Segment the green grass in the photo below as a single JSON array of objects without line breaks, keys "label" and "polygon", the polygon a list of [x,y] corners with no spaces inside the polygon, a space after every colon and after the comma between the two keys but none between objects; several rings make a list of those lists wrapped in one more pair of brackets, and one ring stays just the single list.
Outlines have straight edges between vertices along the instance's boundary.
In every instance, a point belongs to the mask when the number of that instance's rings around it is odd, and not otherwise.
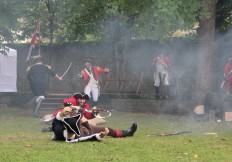
[{"label": "green grass", "polygon": [[[226,162],[232,161],[232,123],[226,122],[221,123],[207,122],[197,122],[188,116],[178,116],[164,115],[146,114],[126,113],[114,112],[110,118],[107,118],[108,123],[104,125],[114,128],[128,129],[132,122],[135,121],[138,123],[138,130],[133,137],[125,138],[115,138],[107,137],[104,142],[91,142],[69,143],[53,141],[49,140],[51,136],[51,132],[43,133],[41,129],[48,126],[41,123],[39,119],[30,116],[30,112],[21,109],[9,108],[0,108],[0,161],[6,162],[10,161],[19,162],[23,161],[44,162],[74,161],[75,162],[105,162],[109,161],[118,162],[189,162]],[[173,136],[159,137],[160,136],[147,137],[148,134],[179,131],[190,130],[192,133]],[[208,132],[218,133],[215,135],[207,135]]]}]

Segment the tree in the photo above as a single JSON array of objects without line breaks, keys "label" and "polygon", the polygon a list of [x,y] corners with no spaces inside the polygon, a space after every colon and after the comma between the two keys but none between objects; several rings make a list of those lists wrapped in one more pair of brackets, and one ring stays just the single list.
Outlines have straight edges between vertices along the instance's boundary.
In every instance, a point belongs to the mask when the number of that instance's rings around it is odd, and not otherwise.
[{"label": "tree", "polygon": [[232,1],[230,0],[220,0],[217,2],[216,9],[216,30],[217,32],[224,33],[228,32],[228,29],[229,31],[232,25],[232,13],[231,15],[232,9]]},{"label": "tree", "polygon": [[57,32],[58,24],[60,23],[58,15],[60,11],[60,8],[62,8],[63,1],[59,0],[32,0],[25,6],[28,6],[27,10],[26,10],[28,14],[23,18],[22,28],[23,34],[21,35],[23,35],[22,39],[29,38],[31,38],[34,29],[34,25],[39,19],[41,23],[41,30],[42,40],[45,43],[50,42],[48,43],[52,46],[54,42],[54,33]]},{"label": "tree", "polygon": [[[212,64],[214,34],[215,30],[215,10],[216,0],[126,0],[116,0],[112,1],[106,0],[27,0],[2,0],[0,3],[1,11],[0,18],[1,38],[0,42],[7,41],[22,40],[26,38],[30,38],[33,32],[36,19],[41,18],[41,31],[44,38],[48,38],[51,45],[55,42],[74,42],[92,38],[96,40],[110,40],[116,44],[120,41],[124,43],[123,57],[126,61],[127,50],[127,46],[132,39],[146,39],[157,40],[161,42],[173,39],[173,34],[177,29],[187,30],[192,28],[195,22],[200,20],[199,44],[200,46],[199,62],[198,81],[198,93],[203,95],[206,91],[210,90],[212,85],[210,80],[212,72],[210,71]],[[232,9],[232,2],[229,0],[220,0],[217,5],[218,23],[217,29],[221,31],[225,31],[229,29],[231,25],[231,14],[229,14]]]},{"label": "tree", "polygon": [[17,9],[19,8],[15,8],[15,5],[21,6],[20,2],[16,0],[9,1],[7,0],[1,0],[0,3],[0,50],[1,48],[0,53],[6,54],[6,50],[4,47],[3,43],[7,43],[15,41],[18,30],[19,23],[17,20],[21,15],[19,10]]},{"label": "tree", "polygon": [[212,81],[213,67],[214,45],[215,25],[215,16],[216,0],[212,0],[210,1],[206,0],[202,0],[203,4],[207,6],[207,11],[209,12],[209,16],[206,15],[201,18],[200,25],[201,26],[199,34],[199,45],[200,47],[198,57],[198,63],[197,84],[197,95],[196,93],[197,101],[201,104],[203,104],[203,102],[206,92],[211,91],[212,89]]}]

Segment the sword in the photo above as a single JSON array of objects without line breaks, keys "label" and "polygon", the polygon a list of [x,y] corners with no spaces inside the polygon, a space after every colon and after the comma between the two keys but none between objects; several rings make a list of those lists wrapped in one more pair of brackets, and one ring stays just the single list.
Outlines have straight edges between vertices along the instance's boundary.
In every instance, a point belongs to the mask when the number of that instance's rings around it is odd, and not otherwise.
[{"label": "sword", "polygon": [[66,75],[72,64],[72,62],[71,62],[66,70],[61,77],[62,78]]}]

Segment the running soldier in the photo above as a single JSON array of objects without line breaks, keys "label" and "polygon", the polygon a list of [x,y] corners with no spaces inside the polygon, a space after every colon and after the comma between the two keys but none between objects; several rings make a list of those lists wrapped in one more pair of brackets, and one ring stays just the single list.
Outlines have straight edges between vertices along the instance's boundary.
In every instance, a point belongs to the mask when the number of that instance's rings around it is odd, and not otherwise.
[{"label": "running soldier", "polygon": [[46,75],[48,74],[54,77],[59,80],[62,80],[62,77],[58,76],[51,68],[51,66],[47,65],[45,65],[42,57],[41,56],[37,56],[35,57],[34,58],[34,63],[32,66],[28,66],[27,70],[27,78],[30,83],[30,87],[33,94],[36,98],[35,107],[34,105],[33,115],[36,117],[40,117],[40,114],[39,116],[38,111],[42,103],[45,98],[46,86]]}]

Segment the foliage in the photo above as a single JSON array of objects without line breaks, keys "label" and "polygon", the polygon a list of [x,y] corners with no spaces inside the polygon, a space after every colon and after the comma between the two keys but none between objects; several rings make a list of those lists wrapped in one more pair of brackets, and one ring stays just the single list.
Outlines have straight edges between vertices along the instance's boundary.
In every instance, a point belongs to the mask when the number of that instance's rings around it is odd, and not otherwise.
[{"label": "foliage", "polygon": [[34,1],[30,1],[27,5],[28,7],[27,12],[27,16],[23,17],[23,21],[21,22],[22,28],[22,39],[28,38],[29,39],[31,38],[35,28],[36,21],[40,20],[41,35],[44,42],[48,42],[49,39],[52,43],[53,41],[53,37],[54,31],[56,31],[58,27],[59,22],[58,24],[57,20],[60,16],[56,16],[61,6],[63,5],[59,4],[63,1],[59,0],[32,0]]},{"label": "foliage", "polygon": [[20,12],[15,7],[15,5],[21,6],[19,2],[16,0],[9,1],[7,0],[1,0],[0,3],[0,50],[1,48],[0,54],[6,54],[7,51],[6,50],[2,43],[8,43],[14,41],[17,34],[18,30],[17,31],[19,25],[17,21],[18,17],[20,16]]},{"label": "foliage", "polygon": [[232,23],[232,1],[228,0],[220,0],[220,2],[219,0],[217,4],[216,8],[217,6],[216,19],[216,27],[218,31],[222,33],[227,31],[231,29]]},{"label": "foliage", "polygon": [[[183,116],[161,115],[114,112],[111,118],[107,118],[108,123],[101,126],[109,126],[113,128],[117,128],[128,129],[131,122],[137,121],[138,125],[138,129],[134,136],[135,137],[121,138],[117,138],[107,137],[104,142],[84,142],[71,144],[63,142],[50,141],[51,133],[42,133],[41,129],[48,126],[41,124],[41,120],[30,116],[31,109],[21,108],[20,109],[8,107],[9,108],[1,108],[0,120],[3,121],[0,128],[1,133],[0,138],[1,147],[0,149],[1,161],[59,161],[86,161],[90,162],[103,161],[120,161],[135,162],[140,161],[149,162],[153,161],[160,162],[167,161],[172,162],[181,161],[186,162],[191,161],[229,161],[232,157],[230,153],[232,151],[231,130],[231,123],[225,123],[216,124],[213,122],[198,123],[188,116]],[[190,130],[192,133],[174,136],[160,137],[147,137],[146,134],[179,131],[183,131],[184,130]],[[216,133],[216,135],[206,135],[207,132]]]},{"label": "foliage", "polygon": [[169,0],[161,1],[163,0],[160,0],[156,1],[148,1],[148,5],[147,6],[144,10],[139,17],[139,23],[138,27],[140,30],[141,35],[145,38],[156,39],[156,40],[163,39],[171,39],[174,32],[179,29],[185,30],[192,29],[195,23],[201,15],[201,11],[202,5],[200,0],[187,0],[189,1],[183,0]]},{"label": "foliage", "polygon": [[[200,0],[195,1],[195,0],[181,0],[164,0],[166,1],[161,0],[157,1],[147,0],[143,1],[137,0],[123,0],[111,1],[105,0],[101,1],[97,0],[90,4],[89,1],[79,1],[79,4],[77,3],[71,6],[72,13],[76,11],[76,14],[68,19],[68,29],[71,30],[70,34],[72,34],[74,41],[76,35],[79,35],[79,38],[83,39],[86,33],[93,34],[99,38],[120,39],[114,36],[128,36],[129,38],[150,39],[158,40],[163,39],[171,39],[173,32],[179,29],[192,29],[196,20],[204,14],[206,14],[206,11],[200,12],[202,8],[204,8]],[[79,5],[81,6],[77,9],[75,8]],[[79,8],[81,12],[78,10]]]},{"label": "foliage", "polygon": [[[206,13],[204,12],[200,12],[203,7],[200,0],[195,1],[191,0],[185,1],[174,0],[158,1],[147,0],[143,1],[138,0],[134,1],[129,0],[117,0],[113,1],[105,0],[94,0],[96,1],[82,0],[75,1],[43,0],[45,1],[40,1],[39,10],[31,10],[31,12],[40,12],[42,24],[44,24],[41,28],[46,30],[41,30],[43,36],[48,38],[51,37],[51,28],[55,34],[56,42],[72,42],[84,40],[87,36],[91,35],[97,39],[115,40],[119,40],[124,37],[144,39],[153,39],[157,40],[164,39],[170,39],[173,32],[174,32],[178,29],[191,29],[199,16]],[[53,10],[49,12],[48,2]],[[54,14],[52,18],[51,18],[50,14]],[[43,31],[49,31],[50,28],[50,33]],[[50,23],[52,19],[53,23]]]},{"label": "foliage", "polygon": [[[171,40],[174,32],[178,30],[191,30],[195,23],[203,16],[209,17],[205,7],[201,0],[143,0],[145,1],[137,0],[67,0],[2,0],[0,3],[1,8],[0,13],[1,45],[3,42],[29,40],[34,32],[35,23],[39,18],[41,22],[41,28],[42,42],[59,43],[81,41],[89,38],[94,39],[100,39],[118,41],[125,38],[134,39]],[[228,0],[223,0],[218,2],[217,8],[218,20],[218,30],[228,30],[231,25],[231,2]]]}]

